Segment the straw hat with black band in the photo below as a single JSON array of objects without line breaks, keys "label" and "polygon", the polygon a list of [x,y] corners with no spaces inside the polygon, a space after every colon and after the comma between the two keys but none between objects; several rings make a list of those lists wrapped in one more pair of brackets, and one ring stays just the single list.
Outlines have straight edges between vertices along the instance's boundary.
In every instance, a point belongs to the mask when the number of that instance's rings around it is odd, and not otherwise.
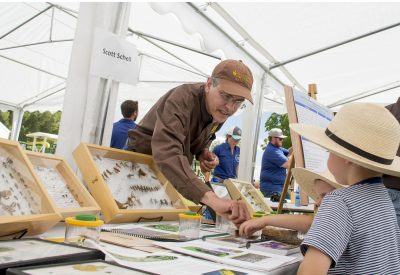
[{"label": "straw hat with black band", "polygon": [[400,125],[392,114],[386,109],[380,105],[369,103],[352,103],[344,106],[341,109],[325,129],[305,124],[290,124],[291,129],[314,143],[343,158],[368,169],[382,173],[400,177],[400,158],[396,154],[400,141]]},{"label": "straw hat with black band", "polygon": [[327,183],[336,189],[345,187],[347,187],[336,182],[332,174],[327,170],[319,174],[311,171],[304,168],[293,168],[291,171],[296,181],[304,192],[309,196],[316,202],[319,195],[315,191],[316,180],[321,180]]}]

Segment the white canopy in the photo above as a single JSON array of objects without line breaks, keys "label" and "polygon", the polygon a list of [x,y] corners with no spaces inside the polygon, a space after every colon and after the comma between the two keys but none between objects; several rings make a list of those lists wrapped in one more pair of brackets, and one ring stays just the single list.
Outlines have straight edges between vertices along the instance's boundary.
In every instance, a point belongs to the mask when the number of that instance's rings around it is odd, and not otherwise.
[{"label": "white canopy", "polygon": [[[137,45],[141,56],[139,80],[136,86],[120,83],[114,117],[119,118],[119,104],[126,99],[139,100],[139,120],[155,101],[172,87],[185,82],[203,81],[221,57],[241,59],[252,69],[255,78],[254,95],[256,104],[248,109],[245,121],[260,117],[259,112],[285,112],[282,84],[292,85],[305,92],[309,83],[316,83],[319,91],[317,97],[320,102],[332,107],[354,100],[386,104],[395,102],[400,94],[400,80],[398,76],[400,55],[399,23],[400,3],[225,3],[131,3],[130,10],[128,40]],[[14,119],[14,126],[22,119],[21,113],[25,110],[61,110],[72,45],[77,21],[78,3],[57,4],[53,3],[0,3],[0,68],[3,73],[1,77],[0,109],[14,109],[20,112]]]}]

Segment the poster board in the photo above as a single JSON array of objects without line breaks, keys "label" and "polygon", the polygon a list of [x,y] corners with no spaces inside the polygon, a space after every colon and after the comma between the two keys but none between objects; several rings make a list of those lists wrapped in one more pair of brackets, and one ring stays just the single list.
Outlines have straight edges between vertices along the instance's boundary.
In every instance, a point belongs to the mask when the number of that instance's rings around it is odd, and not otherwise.
[{"label": "poster board", "polygon": [[[284,86],[286,103],[288,114],[289,123],[303,123],[312,125],[323,128],[326,128],[330,121],[333,119],[334,115],[330,109],[303,92],[299,91],[288,86]],[[303,167],[315,172],[321,172],[327,169],[326,165],[328,157],[328,151],[300,136],[290,129],[294,158],[295,156],[296,167]],[[303,205],[308,203],[306,195],[301,193],[301,202]]]}]

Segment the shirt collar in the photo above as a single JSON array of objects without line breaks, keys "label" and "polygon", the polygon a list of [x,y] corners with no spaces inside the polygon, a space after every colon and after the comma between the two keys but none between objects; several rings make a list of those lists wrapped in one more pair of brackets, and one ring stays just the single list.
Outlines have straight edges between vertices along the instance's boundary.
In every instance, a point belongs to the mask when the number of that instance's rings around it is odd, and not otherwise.
[{"label": "shirt collar", "polygon": [[364,184],[378,184],[383,182],[382,179],[382,177],[370,177],[372,178],[368,178],[358,182],[353,185]]},{"label": "shirt collar", "polygon": [[212,115],[208,113],[206,106],[206,98],[205,85],[202,85],[200,88],[201,90],[199,98],[200,104],[200,109],[202,121],[206,122],[207,124],[212,123],[213,119]]}]

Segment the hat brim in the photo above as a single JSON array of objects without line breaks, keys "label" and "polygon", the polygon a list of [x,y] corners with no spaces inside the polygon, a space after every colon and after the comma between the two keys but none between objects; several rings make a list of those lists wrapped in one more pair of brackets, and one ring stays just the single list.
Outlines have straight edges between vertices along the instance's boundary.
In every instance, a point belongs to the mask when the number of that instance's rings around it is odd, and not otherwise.
[{"label": "hat brim", "polygon": [[293,168],[291,171],[296,181],[304,192],[309,196],[315,201],[317,201],[318,195],[315,191],[315,181],[317,180],[321,180],[327,183],[336,189],[346,187],[346,186],[340,184],[335,181],[332,175],[328,175],[328,173],[323,173],[319,174],[311,171],[304,168]]},{"label": "hat brim", "polygon": [[241,136],[235,135],[231,135],[232,138],[237,141],[241,139]]},{"label": "hat brim", "polygon": [[382,164],[365,158],[345,148],[338,144],[328,137],[325,133],[325,129],[317,127],[311,125],[298,123],[299,124],[290,124],[290,128],[297,133],[306,138],[312,142],[345,159],[355,163],[359,165],[368,169],[397,177],[400,177],[400,158],[395,156],[392,164],[388,165]]},{"label": "hat brim", "polygon": [[283,139],[287,137],[288,136],[282,135],[280,136],[271,136],[269,137],[283,138]]},{"label": "hat brim", "polygon": [[220,77],[220,81],[219,85],[223,91],[229,94],[243,97],[249,101],[253,104],[253,99],[251,95],[251,90],[236,83],[225,79],[221,79]]}]

